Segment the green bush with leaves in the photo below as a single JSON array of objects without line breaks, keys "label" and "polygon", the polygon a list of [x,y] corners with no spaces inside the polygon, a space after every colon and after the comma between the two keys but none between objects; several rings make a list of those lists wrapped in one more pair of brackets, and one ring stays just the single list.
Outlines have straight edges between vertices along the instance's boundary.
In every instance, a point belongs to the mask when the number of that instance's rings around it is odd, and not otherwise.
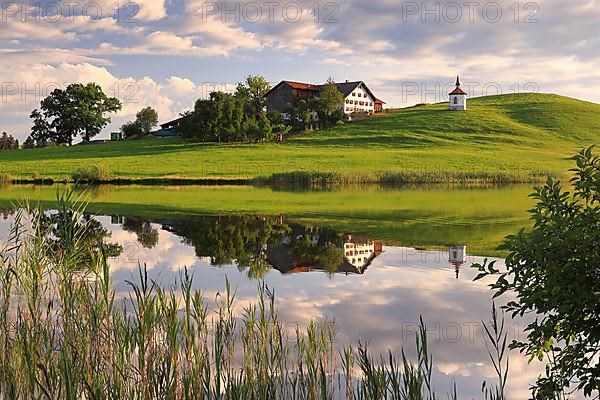
[{"label": "green bush with leaves", "polygon": [[481,272],[476,279],[491,275],[500,275],[491,286],[497,296],[510,292],[516,295],[516,300],[507,303],[506,310],[518,317],[534,315],[534,321],[526,327],[527,342],[512,342],[511,346],[532,358],[549,359],[545,376],[539,377],[533,389],[534,398],[560,398],[566,390],[575,389],[582,390],[586,396],[600,397],[600,158],[593,155],[593,148],[587,148],[572,158],[576,163],[571,181],[573,193],[566,191],[559,182],[549,178],[544,186],[536,189],[532,195],[539,203],[530,211],[534,226],[530,231],[523,230],[513,236],[509,236],[500,248],[509,252],[506,262],[506,271],[500,272],[492,261],[476,266]]}]

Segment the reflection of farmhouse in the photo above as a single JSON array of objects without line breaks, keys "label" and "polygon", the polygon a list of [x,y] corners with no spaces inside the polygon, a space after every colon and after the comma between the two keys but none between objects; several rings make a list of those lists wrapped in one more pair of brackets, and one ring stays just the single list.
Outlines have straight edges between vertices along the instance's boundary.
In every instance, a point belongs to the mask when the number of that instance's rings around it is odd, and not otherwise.
[{"label": "reflection of farmhouse", "polygon": [[344,245],[344,255],[347,262],[360,269],[365,269],[372,261],[376,256],[382,253],[382,243],[378,241],[373,241],[369,240],[365,241],[353,241],[351,235],[347,235],[346,242]]},{"label": "reflection of farmhouse", "polygon": [[[282,81],[267,93],[267,111],[277,111],[283,113],[287,113],[297,106],[300,100],[307,100],[313,97],[319,96],[320,92],[327,85],[318,85],[289,81]],[[382,111],[384,102],[376,97],[363,81],[351,82],[347,81],[343,83],[336,83],[337,87],[344,97],[344,104],[340,104],[346,114],[359,113],[366,113],[371,114],[377,112]]]},{"label": "reflection of farmhouse", "polygon": [[[382,242],[354,238],[348,234],[341,246],[323,242],[319,240],[318,234],[308,233],[304,235],[298,235],[294,237],[287,236],[280,245],[268,246],[267,253],[267,260],[276,269],[285,274],[318,271],[323,271],[331,273],[352,274],[363,274],[375,258],[382,253]],[[301,252],[294,245],[294,241],[301,240],[314,246],[315,251]],[[335,255],[340,255],[337,259]]]},{"label": "reflection of farmhouse", "polygon": [[456,277],[458,280],[459,276],[460,268],[466,261],[466,245],[454,245],[449,247],[449,262],[455,267]]}]

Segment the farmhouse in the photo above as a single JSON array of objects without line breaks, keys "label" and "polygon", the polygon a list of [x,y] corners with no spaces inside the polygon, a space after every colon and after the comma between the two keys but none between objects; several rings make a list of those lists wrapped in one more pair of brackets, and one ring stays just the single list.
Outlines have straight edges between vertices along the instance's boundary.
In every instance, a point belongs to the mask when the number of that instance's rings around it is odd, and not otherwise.
[{"label": "farmhouse", "polygon": [[151,133],[156,137],[164,138],[177,136],[177,129],[185,119],[185,116],[182,116],[175,119],[160,125],[161,129],[157,130]]},{"label": "farmhouse", "polygon": [[[278,111],[282,113],[286,113],[292,110],[297,105],[300,100],[307,100],[313,97],[318,96],[320,92],[326,85],[319,85],[290,81],[282,81],[270,90],[266,95],[267,105],[267,111]],[[336,85],[344,97],[344,103],[340,105],[346,114],[359,113],[366,113],[370,114],[382,111],[384,102],[376,97],[373,93],[363,81],[359,81],[351,82],[347,81],[343,83],[336,83]]]}]

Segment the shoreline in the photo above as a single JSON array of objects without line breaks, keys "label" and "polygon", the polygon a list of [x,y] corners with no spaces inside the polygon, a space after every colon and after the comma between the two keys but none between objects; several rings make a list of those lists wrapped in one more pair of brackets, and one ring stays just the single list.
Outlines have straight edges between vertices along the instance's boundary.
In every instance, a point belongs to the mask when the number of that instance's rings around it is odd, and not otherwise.
[{"label": "shoreline", "polygon": [[560,179],[565,178],[549,172],[537,172],[522,176],[503,173],[440,173],[386,172],[363,175],[357,175],[298,171],[294,172],[274,174],[268,177],[244,178],[176,178],[172,177],[138,178],[93,179],[77,180],[73,179],[37,178],[24,178],[8,176],[1,176],[0,185],[32,185],[49,186],[57,184],[103,185],[126,186],[242,186],[269,187],[275,189],[311,189],[345,187],[350,186],[375,185],[385,187],[415,187],[432,185],[469,186],[506,186],[524,184],[540,184],[545,182],[547,178]]}]

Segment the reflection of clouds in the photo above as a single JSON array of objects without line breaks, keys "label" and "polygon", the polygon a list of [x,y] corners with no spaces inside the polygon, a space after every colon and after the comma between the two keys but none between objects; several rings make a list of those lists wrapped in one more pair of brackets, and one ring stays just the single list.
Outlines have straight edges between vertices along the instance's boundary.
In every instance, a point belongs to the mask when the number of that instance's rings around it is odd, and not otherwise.
[{"label": "reflection of clouds", "polygon": [[[413,249],[386,247],[384,253],[375,259],[364,275],[336,275],[329,277],[323,273],[284,275],[274,269],[266,275],[265,282],[275,293],[278,313],[291,329],[296,324],[303,326],[311,320],[335,320],[340,345],[356,344],[358,339],[369,339],[372,354],[385,353],[389,348],[398,355],[402,346],[410,358],[415,358],[415,334],[419,316],[423,316],[428,328],[428,337],[435,367],[435,386],[441,397],[451,389],[452,379],[456,380],[460,398],[481,398],[481,382],[487,379],[492,385],[496,382],[484,343],[481,321],[490,319],[490,293],[486,282],[471,282],[476,273],[465,265],[461,273],[461,279],[456,279],[453,266],[448,263],[447,256],[441,257],[435,252],[418,252]],[[124,255],[111,261],[113,282],[118,298],[125,298],[129,290],[125,280],[139,281],[138,262],[147,266],[149,278],[168,288],[174,287],[185,265],[194,277],[194,289],[202,290],[208,306],[212,308],[217,293],[224,293],[226,276],[237,291],[235,312],[241,315],[243,308],[256,301],[258,282],[250,280],[234,266],[214,267],[196,257],[194,248],[183,244],[179,237],[159,228],[159,243],[151,250],[137,244],[137,235],[123,230],[120,225],[110,224],[110,219],[99,218],[112,233],[110,241],[124,245]],[[534,381],[541,369],[539,365],[529,365],[524,357],[512,351],[508,391],[511,399],[528,398],[528,385]],[[0,220],[0,231],[5,235],[7,224]],[[480,262],[481,258],[476,257],[469,261]],[[457,329],[461,334],[458,339],[455,333]]]},{"label": "reflection of clouds", "polygon": [[159,230],[159,239],[157,245],[151,249],[145,248],[138,242],[136,234],[119,229],[112,232],[111,241],[121,244],[124,248],[123,254],[118,258],[111,260],[111,265],[113,269],[137,269],[138,263],[145,264],[148,269],[163,268],[169,268],[178,271],[186,267],[192,266],[199,262],[195,254],[194,249],[180,244],[180,239],[176,236],[163,230]]},{"label": "reflection of clouds", "polygon": [[[491,307],[489,290],[486,283],[472,282],[474,272],[465,267],[461,280],[456,280],[453,266],[432,252],[422,253],[410,249],[387,247],[385,253],[376,259],[363,276],[336,275],[330,278],[320,272],[285,276],[273,269],[265,278],[267,285],[275,291],[278,314],[290,327],[296,324],[304,326],[311,320],[335,320],[340,344],[356,343],[358,339],[369,339],[372,354],[384,353],[389,349],[398,353],[403,346],[409,357],[415,357],[415,332],[420,314],[425,319],[428,329],[428,336],[436,370],[436,386],[441,394],[449,391],[452,379],[456,379],[460,396],[465,398],[480,397],[481,382],[486,379],[493,384],[495,375],[484,344],[481,320],[489,320]],[[194,249],[185,245],[175,235],[161,231],[158,246],[153,249],[140,249],[138,256],[140,260],[148,263],[150,276],[168,287],[179,279],[179,269],[173,265],[187,265],[194,278],[194,287],[203,290],[208,304],[213,304],[216,293],[224,290],[226,275],[237,290],[236,312],[241,313],[245,307],[256,300],[258,282],[249,280],[233,266],[213,267],[194,258]],[[528,384],[533,383],[541,368],[529,365],[518,353],[511,353],[510,398],[524,398],[528,393]],[[125,279],[132,279],[131,264],[120,265],[116,263],[113,279],[117,285]],[[135,235],[114,230],[112,240],[135,240]],[[461,334],[457,340],[457,328]]]}]

